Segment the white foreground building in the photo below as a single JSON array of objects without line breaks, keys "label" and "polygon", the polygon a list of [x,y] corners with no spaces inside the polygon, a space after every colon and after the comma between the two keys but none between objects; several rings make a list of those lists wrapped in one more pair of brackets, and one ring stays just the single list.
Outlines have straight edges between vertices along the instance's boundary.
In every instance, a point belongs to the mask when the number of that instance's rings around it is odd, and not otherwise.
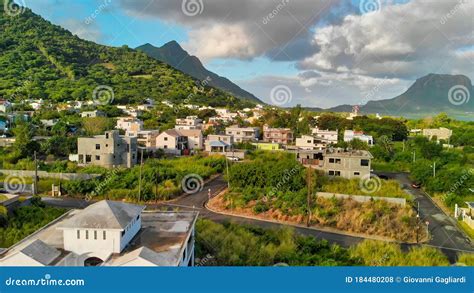
[{"label": "white foreground building", "polygon": [[83,210],[73,210],[11,247],[0,253],[0,266],[194,266],[194,228],[198,214],[194,212],[144,212],[145,207],[126,203],[110,201],[101,201],[91,205]]}]

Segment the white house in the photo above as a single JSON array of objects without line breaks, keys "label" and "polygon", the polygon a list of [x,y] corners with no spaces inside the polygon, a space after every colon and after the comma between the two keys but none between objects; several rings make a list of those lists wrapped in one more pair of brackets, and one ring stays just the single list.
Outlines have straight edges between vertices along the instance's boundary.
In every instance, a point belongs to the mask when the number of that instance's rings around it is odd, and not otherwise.
[{"label": "white house", "polygon": [[115,128],[125,130],[128,136],[137,136],[138,132],[142,131],[144,126],[143,121],[134,117],[122,117],[117,120]]},{"label": "white house", "polygon": [[201,129],[202,127],[202,123],[203,121],[196,116],[188,116],[188,117],[181,119],[176,119],[176,124],[175,129],[180,130],[184,130]]},{"label": "white house", "polygon": [[338,142],[338,131],[324,130],[322,130],[317,127],[310,130],[312,131],[312,135],[323,139],[327,140],[329,144],[337,144]]},{"label": "white house", "polygon": [[81,113],[81,117],[84,118],[91,118],[102,117],[106,117],[106,114],[104,112],[97,110],[93,110],[95,111],[85,111]]},{"label": "white house", "polygon": [[165,153],[169,153],[179,155],[183,150],[188,149],[188,138],[175,129],[171,129],[163,132],[157,136],[156,141],[156,148],[163,149]]},{"label": "white house", "polygon": [[350,142],[355,139],[358,139],[362,141],[367,143],[369,146],[373,146],[374,142],[373,137],[369,135],[365,135],[362,131],[345,130],[344,135],[344,141],[346,142]]},{"label": "white house", "polygon": [[126,203],[109,201],[100,201],[89,206],[83,210],[72,210],[20,242],[0,253],[0,266],[189,266],[194,265],[194,228],[198,214],[194,212],[144,212],[145,207]]},{"label": "white house", "polygon": [[303,135],[302,137],[298,138],[296,138],[295,146],[299,149],[306,150],[321,150],[325,149],[328,144],[328,141],[312,136],[308,135]]},{"label": "white house", "polygon": [[12,107],[11,103],[9,101],[2,99],[0,99],[0,113],[6,113],[10,111]]},{"label": "white house", "polygon": [[244,127],[232,126],[226,128],[226,135],[231,135],[234,137],[234,141],[238,143],[247,142],[253,142],[258,141],[260,131],[258,127]]}]

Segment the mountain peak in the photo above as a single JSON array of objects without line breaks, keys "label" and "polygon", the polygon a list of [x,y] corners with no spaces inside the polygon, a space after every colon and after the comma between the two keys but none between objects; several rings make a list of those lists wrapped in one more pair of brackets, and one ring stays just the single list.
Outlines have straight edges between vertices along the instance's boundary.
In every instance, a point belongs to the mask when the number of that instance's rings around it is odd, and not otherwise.
[{"label": "mountain peak", "polygon": [[220,76],[206,69],[200,60],[195,56],[191,56],[188,52],[184,50],[178,42],[173,40],[165,44],[161,47],[157,47],[147,44],[138,47],[137,50],[143,51],[149,56],[167,64],[201,81],[210,79],[209,84],[214,87],[219,88],[236,96],[259,103],[263,103],[252,94],[244,90],[226,78]]}]

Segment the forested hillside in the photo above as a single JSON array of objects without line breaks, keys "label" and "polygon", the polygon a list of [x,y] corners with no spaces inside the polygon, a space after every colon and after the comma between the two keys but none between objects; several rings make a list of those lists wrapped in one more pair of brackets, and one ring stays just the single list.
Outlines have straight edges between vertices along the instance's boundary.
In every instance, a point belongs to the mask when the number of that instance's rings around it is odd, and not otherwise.
[{"label": "forested hillside", "polygon": [[12,16],[4,12],[3,0],[0,0],[1,5],[0,24],[0,96],[18,101],[26,98],[51,100],[58,102],[74,100],[90,100],[94,89],[101,84],[112,88],[115,96],[114,104],[140,103],[147,97],[158,101],[167,100],[174,102],[185,101],[216,106],[232,104],[246,103],[233,98],[230,94],[199,83],[191,77],[167,65],[149,57],[144,52],[138,52],[127,47],[116,48],[99,45],[92,42],[83,40],[66,30],[43,19],[25,7],[22,13]]}]

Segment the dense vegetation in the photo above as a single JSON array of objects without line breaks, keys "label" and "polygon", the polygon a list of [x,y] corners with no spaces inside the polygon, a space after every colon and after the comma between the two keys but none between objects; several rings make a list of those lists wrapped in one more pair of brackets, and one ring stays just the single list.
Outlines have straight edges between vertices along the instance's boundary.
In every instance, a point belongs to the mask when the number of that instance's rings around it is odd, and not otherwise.
[{"label": "dense vegetation", "polygon": [[[329,244],[324,240],[318,240],[313,237],[296,235],[293,230],[286,228],[275,230],[266,230],[251,226],[245,226],[234,224],[218,224],[208,220],[201,220],[197,222],[196,245],[196,265],[201,266],[268,266],[275,265],[304,266],[356,266],[360,265],[371,266],[445,266],[449,265],[447,258],[437,249],[423,246],[413,247],[407,252],[402,251],[398,244],[367,240],[347,249],[334,244]],[[472,255],[461,255],[458,261],[472,266]]]},{"label": "dense vegetation", "polygon": [[[306,182],[308,169],[303,168],[290,154],[283,153],[255,152],[252,156],[253,160],[232,165],[229,176],[231,188],[227,194],[212,201],[212,207],[221,210],[240,214],[253,215],[267,219],[295,223],[329,227],[357,233],[367,233],[405,241],[416,242],[425,238],[425,233],[417,222],[415,213],[411,206],[402,207],[382,201],[370,201],[362,204],[350,199],[345,200],[333,198],[327,199],[317,196],[318,191],[358,195],[372,195],[409,198],[400,188],[399,184],[393,181],[382,182],[379,189],[373,194],[360,187],[359,180],[349,180],[341,178],[330,178],[314,171],[311,182],[312,189],[309,196]],[[311,216],[308,224],[309,212]]]},{"label": "dense vegetation", "polygon": [[179,103],[186,99],[189,103],[223,106],[248,103],[235,99],[225,92],[200,84],[185,74],[149,57],[145,53],[136,51],[124,46],[120,48],[107,47],[83,40],[58,26],[54,25],[28,10],[14,17],[10,17],[3,10],[5,6],[1,5],[0,24],[0,61],[2,72],[0,79],[0,95],[18,102],[26,98],[43,99],[55,102],[82,100],[91,100],[93,91],[99,85],[111,86],[115,95],[114,104],[131,104],[142,103],[146,97],[159,101],[167,100]]},{"label": "dense vegetation", "polygon": [[192,174],[200,177],[204,180],[215,174],[223,171],[225,164],[225,158],[218,156],[203,157],[197,156],[192,157],[185,157],[174,159],[148,160],[144,165],[142,169],[142,187],[141,198],[138,198],[139,192],[140,165],[130,169],[120,169],[108,170],[98,179],[82,181],[63,181],[61,186],[67,195],[81,197],[85,196],[96,199],[104,199],[138,201],[165,200],[182,193],[182,181],[185,176]]},{"label": "dense vegetation", "polygon": [[[411,177],[415,182],[420,183],[426,191],[433,195],[439,195],[439,200],[452,209],[456,203],[462,206],[466,202],[474,199],[473,193],[470,189],[474,184],[474,155],[473,142],[468,138],[474,134],[474,126],[472,122],[466,122],[452,121],[443,113],[434,118],[407,122],[413,127],[428,128],[447,127],[453,130],[453,136],[450,142],[443,141],[439,143],[435,140],[431,141],[421,136],[410,137],[406,142],[391,144],[388,148],[378,144],[371,149],[371,153],[375,156],[374,169],[381,171],[403,171],[410,172]],[[454,146],[450,148],[443,147],[443,143],[450,143]]]},{"label": "dense vegetation", "polygon": [[18,208],[14,210],[12,215],[8,216],[0,211],[0,247],[6,248],[14,244],[49,223],[63,214],[65,210],[56,208],[46,207],[41,202],[39,199],[32,199],[32,205]]},{"label": "dense vegetation", "polygon": [[312,237],[297,236],[290,228],[275,230],[265,230],[250,226],[242,226],[234,224],[221,225],[208,220],[200,220],[197,224],[196,254],[199,260],[196,265],[241,266],[269,266],[283,264],[294,266],[344,266],[360,264],[359,260],[351,258],[348,251],[336,245],[331,245],[326,241],[319,241]]}]

